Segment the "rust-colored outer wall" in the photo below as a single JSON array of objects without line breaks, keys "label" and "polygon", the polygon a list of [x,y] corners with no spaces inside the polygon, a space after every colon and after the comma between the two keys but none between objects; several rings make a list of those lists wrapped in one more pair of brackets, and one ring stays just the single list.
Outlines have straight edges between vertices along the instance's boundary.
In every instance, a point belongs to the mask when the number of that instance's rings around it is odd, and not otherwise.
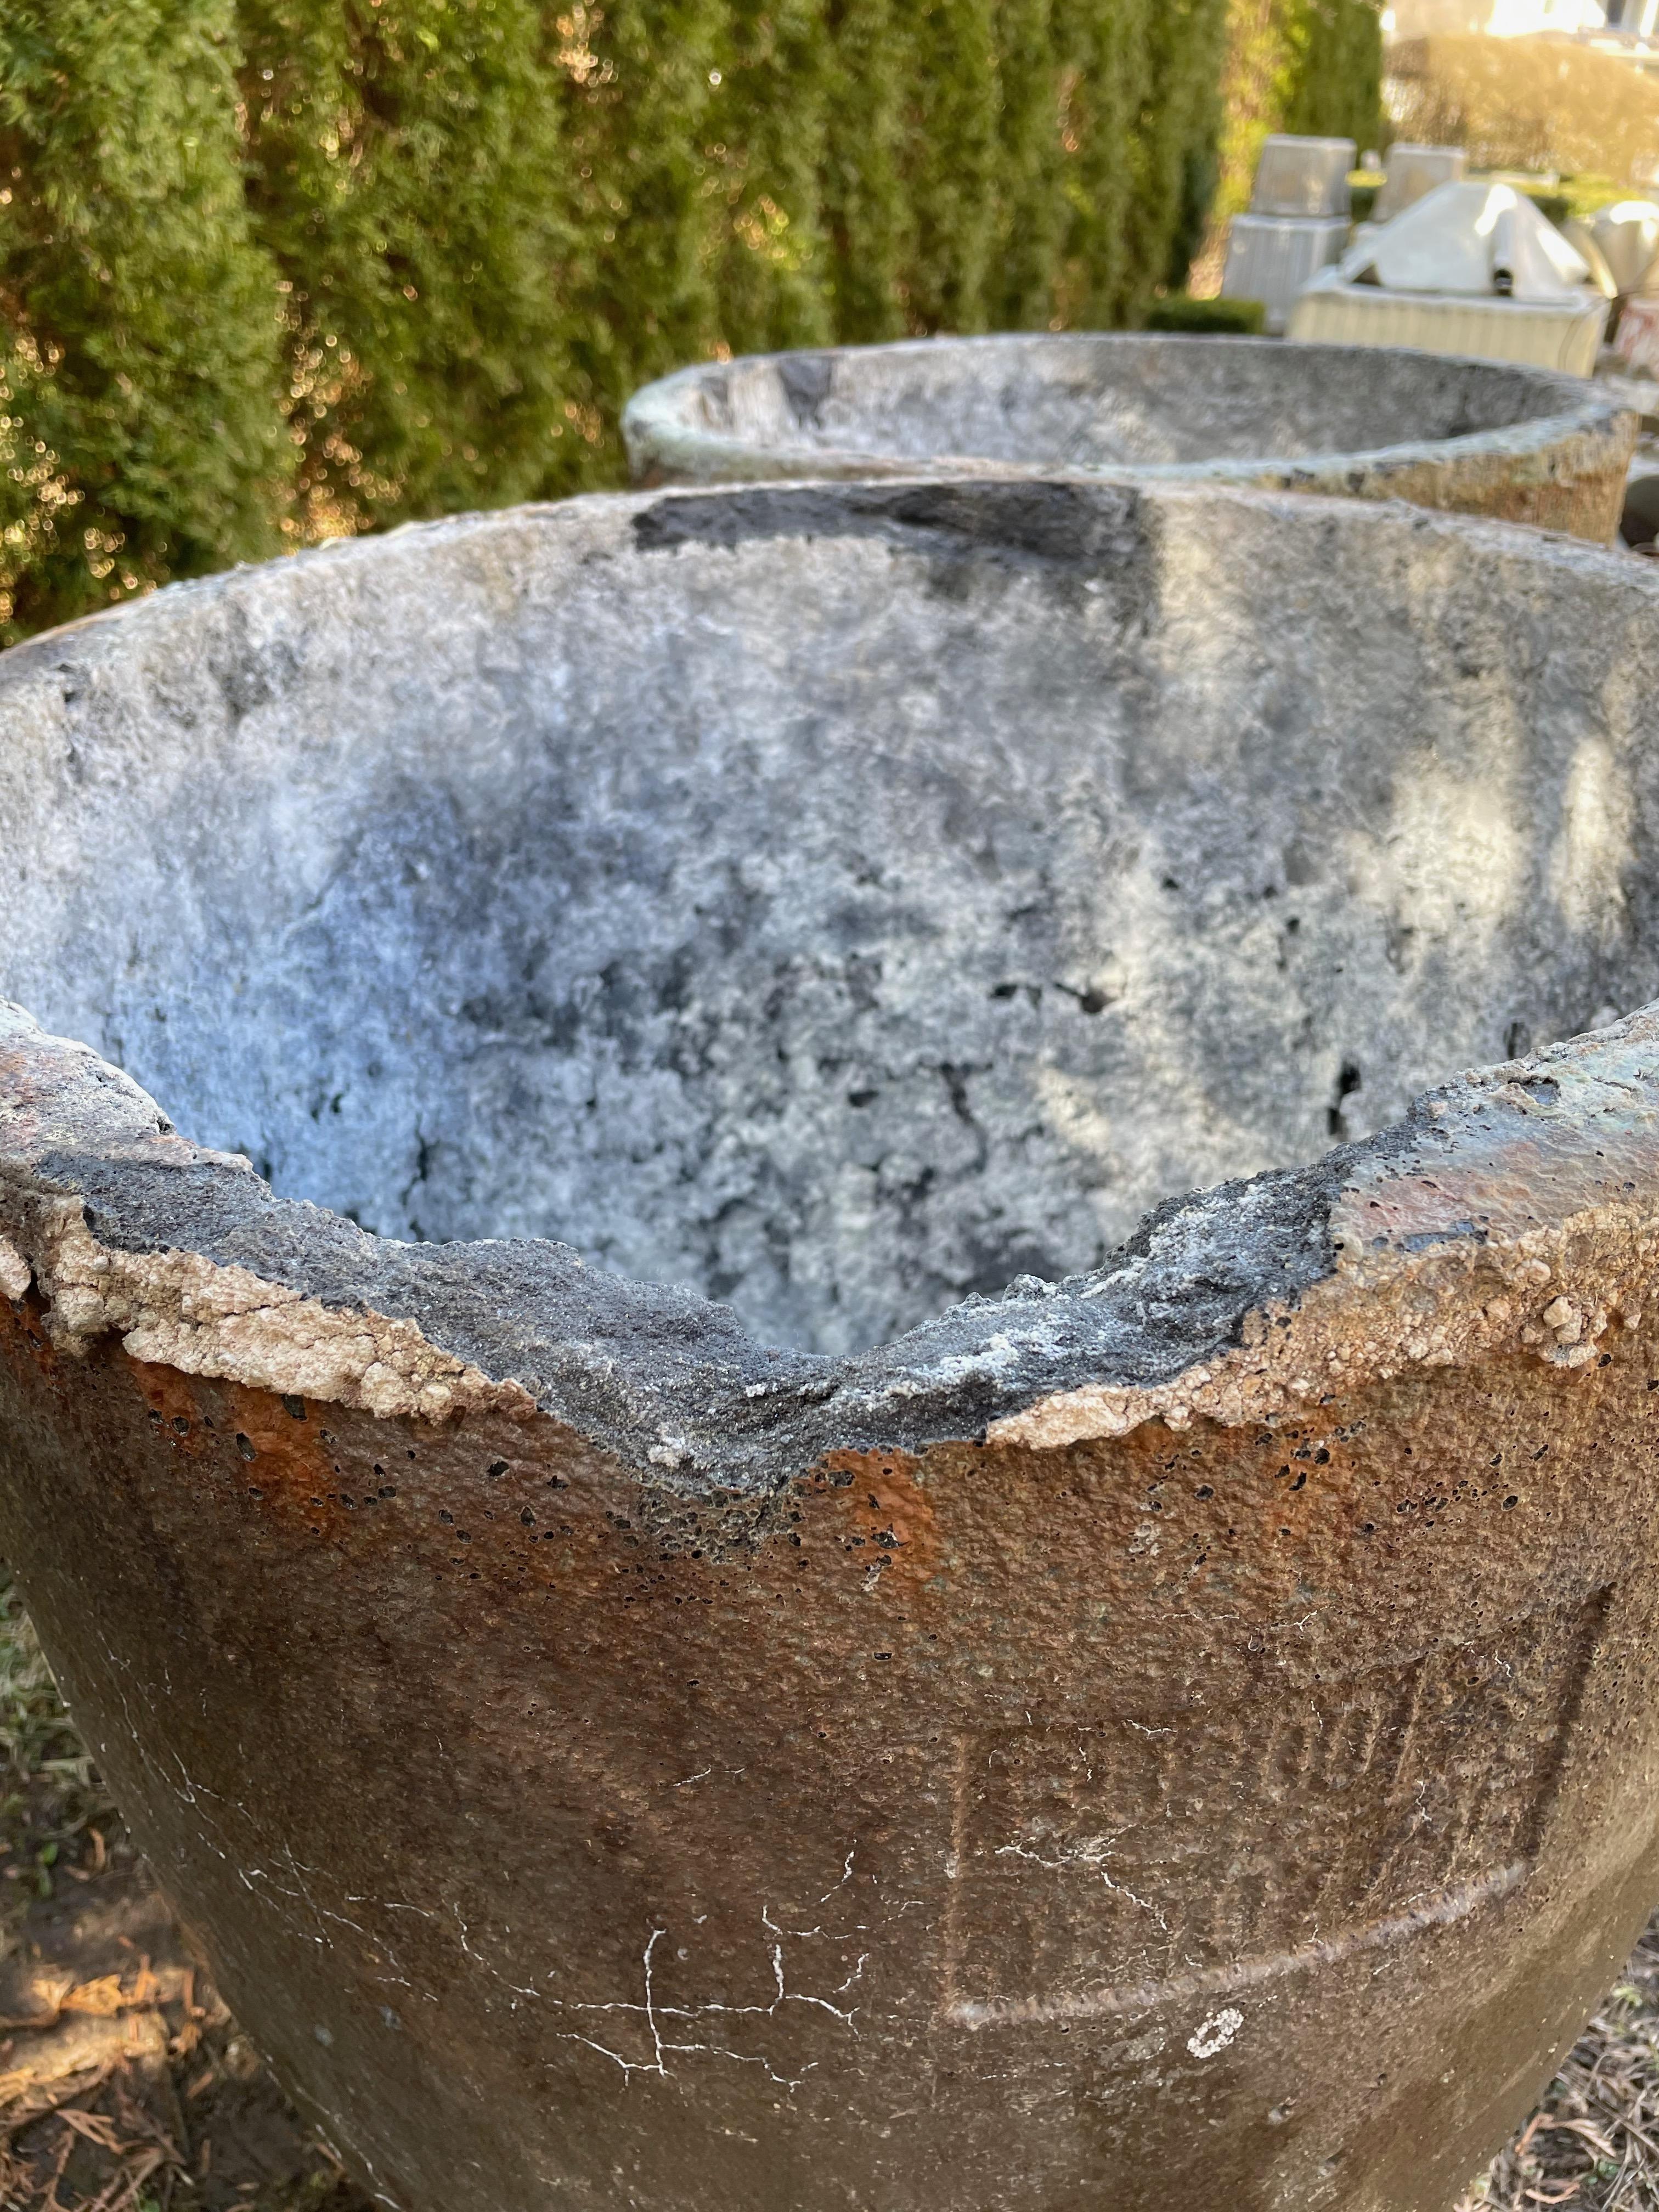
[{"label": "rust-colored outer wall", "polygon": [[1249,477],[1255,487],[1322,493],[1372,499],[1398,498],[1423,507],[1484,516],[1559,532],[1598,544],[1612,544],[1618,532],[1638,426],[1635,416],[1623,416],[1608,427],[1565,434],[1547,447],[1527,454],[1486,452],[1340,469],[1285,467]]},{"label": "rust-colored outer wall", "polygon": [[[1600,544],[1611,544],[1617,536],[1638,424],[1633,413],[1597,428],[1565,432],[1553,441],[1524,452],[1485,450],[1396,460],[1357,459],[1334,465],[1290,462],[1267,466],[1212,465],[1191,474],[1254,489],[1406,501],[1425,508],[1476,515],[1557,532]],[[653,462],[635,471],[635,483],[645,487],[779,478],[911,477],[923,466],[915,460],[889,461],[866,455],[834,456],[803,451],[772,465],[728,470]],[[927,463],[928,471],[945,476],[1018,473],[1002,464],[975,465],[947,458]],[[1161,480],[1186,471],[1125,470],[1113,473],[1134,481],[1142,474]]]},{"label": "rust-colored outer wall", "polygon": [[1,1538],[140,1838],[191,1915],[231,1999],[388,2203],[469,2212],[570,2204],[912,2208],[1431,2208],[1446,2202],[1534,2094],[1659,1892],[1651,1819],[1659,1739],[1650,1690],[1658,1346],[1614,1321],[1577,1369],[1516,1353],[1468,1370],[1421,1369],[1259,1426],[1145,1425],[1117,1441],[835,1457],[768,1503],[731,1496],[688,1513],[547,1419],[383,1420],[137,1364],[106,1337],[77,1360],[53,1352],[33,1297],[0,1303]]}]

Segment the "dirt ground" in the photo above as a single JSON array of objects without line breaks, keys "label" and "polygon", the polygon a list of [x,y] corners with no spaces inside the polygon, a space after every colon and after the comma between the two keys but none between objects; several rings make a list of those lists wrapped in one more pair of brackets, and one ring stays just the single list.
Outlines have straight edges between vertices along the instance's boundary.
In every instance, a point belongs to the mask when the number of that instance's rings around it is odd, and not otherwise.
[{"label": "dirt ground", "polygon": [[370,2212],[369,2200],[343,2179],[335,2160],[303,2125],[200,1970],[74,1734],[16,1598],[0,1576],[0,2212]]},{"label": "dirt ground", "polygon": [[60,1856],[46,1885],[21,1874],[27,1903],[9,1917],[9,1954],[0,1967],[0,2203],[12,2212],[368,2212],[368,2202],[343,2179],[334,2161],[305,2130],[200,1971],[194,1966],[143,1862],[118,1832]]},{"label": "dirt ground", "polygon": [[1457,2212],[1533,2212],[1537,2206],[1566,2205],[1577,2212],[1653,2212],[1659,2205],[1659,1915],[1656,1915],[1638,1948],[1530,2118],[1458,2206]]},{"label": "dirt ground", "polygon": [[[15,1595],[0,1577],[0,2212],[373,2212],[325,2148],[301,2123],[197,1965],[70,1724]],[[1534,2114],[1455,2212],[1534,2212],[1537,2206],[1567,2205],[1576,2212],[1659,2212],[1659,1915]]]}]

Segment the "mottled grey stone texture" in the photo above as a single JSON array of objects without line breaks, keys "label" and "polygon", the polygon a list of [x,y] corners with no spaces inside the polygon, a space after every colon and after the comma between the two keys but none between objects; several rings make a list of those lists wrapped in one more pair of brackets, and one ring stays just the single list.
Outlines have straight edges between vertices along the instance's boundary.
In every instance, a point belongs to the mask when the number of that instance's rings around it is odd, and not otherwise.
[{"label": "mottled grey stone texture", "polygon": [[1234,495],[1017,484],[810,489],[592,501],[418,528],[184,588],[12,653],[0,675],[0,801],[11,863],[0,888],[0,991],[128,1068],[198,1140],[246,1153],[275,1185],[396,1239],[558,1237],[603,1267],[727,1300],[761,1342],[839,1353],[877,1343],[1016,1277],[1092,1270],[1169,1194],[1302,1161],[1395,1121],[1423,1087],[1659,995],[1654,768],[1643,735],[1655,664],[1654,579],[1613,557],[1421,515]]},{"label": "mottled grey stone texture", "polygon": [[1638,420],[1610,396],[1583,380],[1531,368],[1384,349],[1163,335],[1064,333],[941,339],[753,357],[688,368],[642,389],[629,404],[622,425],[637,482],[655,483],[853,478],[927,471],[951,476],[1067,471],[1153,482],[1205,482],[1384,498],[1522,521],[1609,543],[1615,529]]}]

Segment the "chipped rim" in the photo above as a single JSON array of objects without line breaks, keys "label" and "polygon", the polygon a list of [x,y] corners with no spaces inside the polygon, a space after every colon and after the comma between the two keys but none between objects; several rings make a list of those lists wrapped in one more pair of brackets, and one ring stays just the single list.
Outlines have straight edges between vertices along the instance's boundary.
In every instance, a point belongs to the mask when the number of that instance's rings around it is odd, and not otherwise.
[{"label": "chipped rim", "polygon": [[[275,1198],[246,1159],[191,1145],[137,1085],[81,1043],[46,1036],[21,1008],[0,1001],[0,1295],[39,1297],[53,1345],[70,1355],[112,1334],[134,1359],[392,1417],[443,1422],[473,1411],[552,1417],[645,1472],[684,1483],[749,1488],[842,1449],[909,1449],[958,1440],[1043,1450],[1201,1418],[1231,1426],[1287,1414],[1413,1370],[1472,1365],[1516,1351],[1568,1371],[1595,1362],[1607,1328],[1637,1322],[1659,1257],[1659,1004],[1536,1055],[1462,1077],[1419,1099],[1405,1121],[1300,1170],[1278,1170],[1164,1202],[1105,1268],[1052,1285],[1018,1281],[999,1300],[972,1299],[873,1351],[838,1358],[768,1349],[699,1295],[608,1274],[550,1240],[410,1246],[380,1239],[322,1208]],[[1220,1237],[1243,1255],[1225,1314],[1168,1315]],[[655,1356],[663,1334],[678,1340],[666,1366]],[[1148,1303],[1164,1306],[1158,1333],[1146,1324]],[[167,1227],[151,1218],[159,1178]]]},{"label": "chipped rim", "polygon": [[[626,403],[622,432],[636,482],[655,469],[707,483],[773,480],[830,480],[933,475],[1052,477],[1062,474],[1126,483],[1352,489],[1346,480],[1355,475],[1395,476],[1432,465],[1443,469],[1505,459],[1524,470],[1571,440],[1606,442],[1608,465],[1626,464],[1641,418],[1624,401],[1599,395],[1593,383],[1554,371],[1466,356],[1425,356],[1410,348],[1365,348],[1317,342],[1167,333],[1023,333],[908,340],[884,345],[806,348],[690,365],[642,387]],[[1444,361],[1524,380],[1556,404],[1550,412],[1454,436],[1295,456],[1270,453],[1182,463],[1100,465],[1009,461],[955,454],[904,456],[843,447],[771,445],[705,428],[692,419],[695,399],[709,383],[739,368],[875,356],[925,357],[939,352],[1075,345],[1080,342],[1121,349],[1243,349],[1285,360],[1287,345],[1300,352],[1410,361]]]}]

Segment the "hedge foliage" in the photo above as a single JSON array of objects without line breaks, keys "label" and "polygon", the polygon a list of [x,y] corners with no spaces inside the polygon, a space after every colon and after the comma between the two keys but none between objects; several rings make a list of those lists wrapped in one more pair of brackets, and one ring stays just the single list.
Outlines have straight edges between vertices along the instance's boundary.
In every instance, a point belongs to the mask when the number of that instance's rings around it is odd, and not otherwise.
[{"label": "hedge foliage", "polygon": [[1224,96],[1225,112],[1215,216],[1220,222],[1247,207],[1262,140],[1272,132],[1351,137],[1360,151],[1380,146],[1386,135],[1381,104],[1382,48],[1378,0],[1231,0]]},{"label": "hedge foliage", "polygon": [[1146,318],[1146,328],[1151,331],[1182,335],[1261,336],[1265,331],[1266,307],[1261,301],[1232,297],[1193,297],[1177,291],[1154,303]]},{"label": "hedge foliage", "polygon": [[278,398],[283,369],[276,266],[247,220],[237,127],[231,0],[10,0],[0,18],[0,581],[9,636],[64,618],[162,579],[278,550],[278,525],[294,452]]},{"label": "hedge foliage", "polygon": [[1382,52],[1378,9],[1372,0],[1298,0],[1285,10],[1285,34],[1290,51],[1287,88],[1279,128],[1302,135],[1352,137],[1360,151],[1377,147],[1384,133],[1381,102]]},{"label": "hedge foliage", "polygon": [[[636,385],[683,362],[728,351],[944,330],[1131,325],[1185,274],[1216,184],[1228,0],[10,0],[0,15],[0,635],[10,637],[166,580],[331,532],[619,481],[619,408]],[[1285,0],[1304,9],[1353,8],[1364,0]]]}]

